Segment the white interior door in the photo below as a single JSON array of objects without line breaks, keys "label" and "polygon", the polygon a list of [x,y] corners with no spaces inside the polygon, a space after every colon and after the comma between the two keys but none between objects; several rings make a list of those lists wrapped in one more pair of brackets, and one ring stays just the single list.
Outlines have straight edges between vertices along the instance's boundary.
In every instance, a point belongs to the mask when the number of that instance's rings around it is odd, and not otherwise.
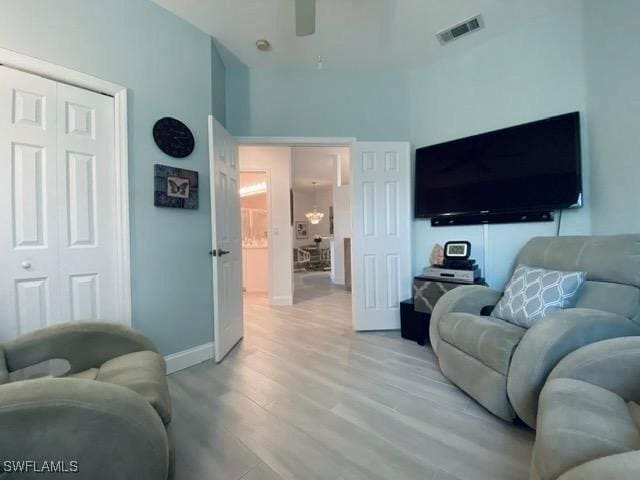
[{"label": "white interior door", "polygon": [[212,244],[214,311],[214,331],[215,358],[219,363],[243,336],[242,249],[241,218],[239,190],[239,163],[237,141],[213,117],[209,116],[210,178],[212,210]]},{"label": "white interior door", "polygon": [[112,98],[65,85],[34,75],[0,66],[0,226],[0,341],[52,324],[67,321],[96,319],[118,321],[117,270],[115,233],[116,229],[116,205],[114,151],[114,107]]},{"label": "white interior door", "polygon": [[400,325],[399,302],[411,296],[411,175],[410,152],[409,144],[405,142],[356,142],[352,149],[351,173],[352,195],[352,299],[353,326],[357,330],[379,330],[398,329]]}]

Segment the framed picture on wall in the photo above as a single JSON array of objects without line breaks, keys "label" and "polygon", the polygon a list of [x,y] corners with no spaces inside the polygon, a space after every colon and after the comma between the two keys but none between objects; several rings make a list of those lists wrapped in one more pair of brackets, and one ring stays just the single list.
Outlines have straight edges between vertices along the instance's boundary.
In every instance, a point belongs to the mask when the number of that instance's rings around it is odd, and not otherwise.
[{"label": "framed picture on wall", "polygon": [[161,165],[156,164],[154,167],[154,205],[158,207],[163,207],[189,209],[198,209],[199,204],[198,193],[198,172]]},{"label": "framed picture on wall", "polygon": [[308,222],[306,221],[296,221],[295,223],[296,239],[307,239],[308,237]]}]

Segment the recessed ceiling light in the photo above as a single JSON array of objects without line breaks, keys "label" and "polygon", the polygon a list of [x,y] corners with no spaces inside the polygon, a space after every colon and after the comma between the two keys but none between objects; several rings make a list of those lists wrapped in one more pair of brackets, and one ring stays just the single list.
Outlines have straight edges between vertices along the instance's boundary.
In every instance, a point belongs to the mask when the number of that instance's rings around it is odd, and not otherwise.
[{"label": "recessed ceiling light", "polygon": [[265,39],[259,39],[256,43],[256,47],[257,47],[259,51],[264,52],[271,50],[271,46],[269,41]]}]

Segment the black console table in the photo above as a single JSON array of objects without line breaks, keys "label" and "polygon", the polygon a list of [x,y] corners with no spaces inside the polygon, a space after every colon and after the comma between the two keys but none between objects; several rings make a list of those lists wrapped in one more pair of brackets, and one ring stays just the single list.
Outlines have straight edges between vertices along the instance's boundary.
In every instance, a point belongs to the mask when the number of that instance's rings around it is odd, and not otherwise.
[{"label": "black console table", "polygon": [[[416,341],[419,345],[425,345],[428,341],[428,332],[431,314],[437,302],[444,294],[453,289],[467,284],[443,281],[441,280],[433,280],[420,276],[415,276],[413,284],[413,298],[405,301],[401,303],[401,334],[403,338]],[[480,278],[475,281],[474,285],[486,285],[484,278]]]}]

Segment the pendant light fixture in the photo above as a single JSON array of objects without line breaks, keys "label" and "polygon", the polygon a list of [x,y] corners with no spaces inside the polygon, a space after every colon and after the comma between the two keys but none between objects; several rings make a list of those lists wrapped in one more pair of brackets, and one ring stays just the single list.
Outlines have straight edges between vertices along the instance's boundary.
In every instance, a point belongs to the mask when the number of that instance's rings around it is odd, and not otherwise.
[{"label": "pendant light fixture", "polygon": [[313,225],[319,224],[323,217],[324,217],[324,213],[317,211],[317,205],[316,200],[317,202],[316,189],[316,182],[312,182],[314,191],[314,204],[313,211],[305,214],[305,216],[309,221]]}]

